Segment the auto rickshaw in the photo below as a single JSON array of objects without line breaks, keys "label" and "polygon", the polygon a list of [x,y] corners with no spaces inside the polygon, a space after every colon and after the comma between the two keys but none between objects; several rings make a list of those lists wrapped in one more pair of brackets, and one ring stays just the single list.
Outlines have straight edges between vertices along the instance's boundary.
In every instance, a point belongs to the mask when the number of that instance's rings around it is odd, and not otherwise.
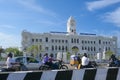
[{"label": "auto rickshaw", "polygon": [[78,63],[79,63],[76,55],[71,55],[70,61],[70,65],[73,66],[74,65],[78,65]]}]

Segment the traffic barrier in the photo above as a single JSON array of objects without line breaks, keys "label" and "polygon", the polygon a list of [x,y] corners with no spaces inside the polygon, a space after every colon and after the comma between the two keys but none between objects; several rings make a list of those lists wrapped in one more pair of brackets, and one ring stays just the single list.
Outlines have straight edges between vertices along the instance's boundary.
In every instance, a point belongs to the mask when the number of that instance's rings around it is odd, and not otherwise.
[{"label": "traffic barrier", "polygon": [[43,71],[27,71],[11,72],[1,72],[0,75],[0,80],[120,80],[120,68],[104,68],[104,69],[102,68],[94,69],[90,68],[92,69],[88,69],[72,70],[59,70]]}]

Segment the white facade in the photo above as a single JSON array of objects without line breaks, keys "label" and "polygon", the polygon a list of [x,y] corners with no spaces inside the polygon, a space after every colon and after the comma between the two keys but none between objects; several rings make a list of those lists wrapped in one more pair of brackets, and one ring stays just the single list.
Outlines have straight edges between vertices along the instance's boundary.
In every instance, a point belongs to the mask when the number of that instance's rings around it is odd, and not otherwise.
[{"label": "white facade", "polygon": [[72,18],[74,17],[70,17],[68,20],[67,25],[67,32],[58,32],[42,33],[32,33],[27,31],[23,31],[22,34],[22,48],[25,49],[31,46],[32,45],[37,45],[39,50],[41,51],[38,53],[47,53],[52,54],[50,53],[57,54],[59,52],[70,52],[71,54],[73,53],[72,49],[73,47],[77,47],[78,48],[78,52],[76,52],[80,54],[85,52],[91,54],[93,54],[102,53],[105,47],[105,51],[109,51],[109,50],[115,53],[117,53],[117,37],[114,36],[110,37],[98,36],[94,34],[83,33],[79,34],[76,33],[76,23],[74,19]]}]

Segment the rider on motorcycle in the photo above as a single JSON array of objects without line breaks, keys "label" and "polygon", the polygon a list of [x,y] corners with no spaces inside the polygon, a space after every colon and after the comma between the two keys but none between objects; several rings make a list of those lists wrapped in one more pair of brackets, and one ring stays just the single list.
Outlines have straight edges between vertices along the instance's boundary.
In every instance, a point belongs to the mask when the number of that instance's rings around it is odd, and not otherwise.
[{"label": "rider on motorcycle", "polygon": [[82,63],[81,67],[84,68],[89,68],[89,61],[90,63],[88,56],[87,58],[87,54],[85,52],[83,56],[81,59],[81,65]]},{"label": "rider on motorcycle", "polygon": [[45,65],[49,65],[49,60],[48,53],[46,53],[43,58],[43,61],[42,61]]},{"label": "rider on motorcycle", "polygon": [[10,52],[7,57],[6,66],[7,64],[7,70],[10,71],[15,71],[15,67],[14,67],[17,63],[19,66],[19,63],[14,61],[12,58],[13,56],[14,55]]},{"label": "rider on motorcycle", "polygon": [[[43,62],[44,64],[39,67],[39,70],[45,70],[58,69],[67,69],[69,68],[65,65],[61,63],[64,61],[58,59],[54,59],[53,56],[53,54],[50,54],[49,58],[47,54],[47,57],[46,54],[43,58]],[[53,62],[53,61],[57,61],[58,62]]]},{"label": "rider on motorcycle", "polygon": [[120,65],[120,61],[116,58],[114,54],[113,53],[109,59],[109,66],[112,67],[119,67]]},{"label": "rider on motorcycle", "polygon": [[46,66],[47,65],[52,68],[57,68],[56,64],[55,64],[52,62],[56,60],[53,58],[53,54],[50,54],[49,58],[47,53],[46,53],[43,58],[43,62]]},{"label": "rider on motorcycle", "polygon": [[50,66],[54,69],[58,69],[58,65],[55,63],[53,63],[53,61],[57,61],[57,60],[53,58],[53,54],[50,54],[49,61]]}]

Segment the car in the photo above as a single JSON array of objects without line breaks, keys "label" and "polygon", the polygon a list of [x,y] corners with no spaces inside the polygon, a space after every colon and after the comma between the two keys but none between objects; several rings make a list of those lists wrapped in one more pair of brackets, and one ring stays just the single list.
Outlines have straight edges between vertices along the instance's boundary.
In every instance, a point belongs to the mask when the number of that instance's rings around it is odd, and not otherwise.
[{"label": "car", "polygon": [[39,68],[42,64],[42,62],[35,58],[30,56],[21,56],[19,57],[15,57],[13,58],[15,62],[18,62],[24,64],[24,65],[27,69],[28,70],[39,70]]}]

